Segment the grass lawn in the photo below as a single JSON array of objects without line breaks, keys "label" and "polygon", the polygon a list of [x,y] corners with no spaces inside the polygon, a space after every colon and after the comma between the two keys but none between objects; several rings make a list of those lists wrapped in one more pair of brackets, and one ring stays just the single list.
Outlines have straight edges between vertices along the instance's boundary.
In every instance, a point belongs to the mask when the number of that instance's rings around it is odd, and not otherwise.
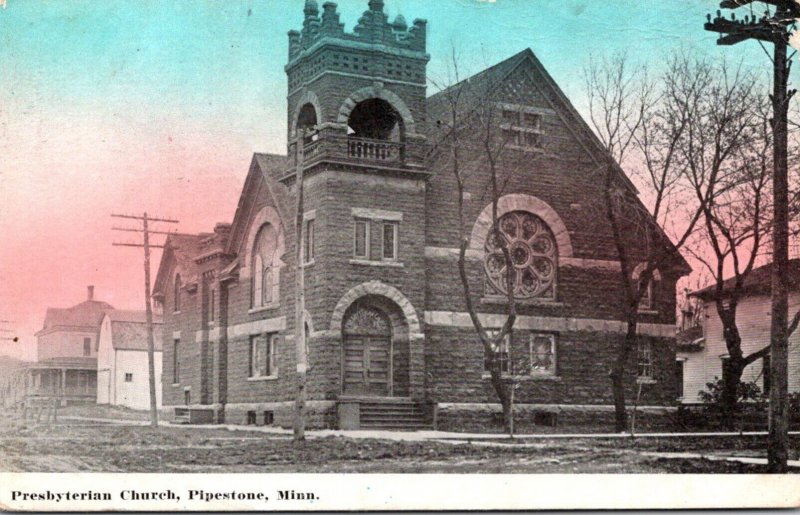
[{"label": "grass lawn", "polygon": [[[39,472],[320,472],[422,473],[427,472],[486,473],[764,473],[764,466],[696,458],[668,458],[647,453],[692,452],[707,454],[764,457],[767,437],[706,437],[627,439],[551,439],[530,441],[518,440],[509,445],[489,445],[480,441],[470,442],[424,441],[420,442],[349,438],[340,436],[316,437],[295,445],[289,436],[249,431],[232,431],[222,428],[162,427],[155,430],[145,426],[112,425],[62,419],[48,430],[43,425],[23,427],[15,420],[0,423],[0,471]],[[791,459],[796,459],[800,438],[793,437]]]}]

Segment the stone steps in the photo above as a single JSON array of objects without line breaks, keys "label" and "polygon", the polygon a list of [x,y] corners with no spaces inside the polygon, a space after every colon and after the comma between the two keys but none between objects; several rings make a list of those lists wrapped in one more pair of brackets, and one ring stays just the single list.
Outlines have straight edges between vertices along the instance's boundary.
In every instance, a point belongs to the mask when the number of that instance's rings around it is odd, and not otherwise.
[{"label": "stone steps", "polygon": [[387,401],[366,401],[360,403],[360,428],[367,429],[409,430],[432,429],[432,425],[423,407],[418,403],[408,400],[393,400]]}]

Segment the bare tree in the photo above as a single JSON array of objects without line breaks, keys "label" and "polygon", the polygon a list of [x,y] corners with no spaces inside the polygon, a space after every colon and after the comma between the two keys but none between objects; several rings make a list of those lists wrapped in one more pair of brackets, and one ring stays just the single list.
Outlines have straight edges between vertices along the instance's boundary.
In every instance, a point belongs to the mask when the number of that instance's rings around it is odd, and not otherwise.
[{"label": "bare tree", "polygon": [[[597,169],[602,176],[604,205],[600,207],[610,225],[615,249],[620,263],[619,278],[622,291],[621,315],[626,324],[625,334],[618,346],[610,374],[615,408],[615,426],[617,431],[623,431],[628,427],[625,397],[626,367],[639,342],[638,329],[641,302],[651,287],[651,283],[658,270],[680,266],[679,250],[687,241],[697,224],[699,213],[698,204],[686,196],[685,164],[680,158],[680,148],[690,124],[689,112],[693,101],[705,85],[708,75],[693,77],[685,72],[686,60],[677,55],[670,60],[667,72],[657,81],[650,80],[646,68],[632,66],[623,54],[591,63],[584,72],[589,104],[590,121],[604,146],[606,162]],[[620,167],[625,165],[630,171],[630,178]]]},{"label": "bare tree", "polygon": [[[743,72],[741,68],[731,69],[723,63],[714,69],[702,61],[693,63],[686,73],[713,73],[718,78],[708,83],[696,100],[697,108],[691,111],[692,120],[681,153],[687,168],[687,176],[701,208],[702,216],[695,243],[689,248],[694,257],[706,267],[714,282],[713,301],[723,327],[723,336],[729,356],[723,363],[722,377],[723,385],[720,401],[723,425],[732,427],[737,403],[739,385],[745,367],[769,354],[769,344],[748,355],[744,354],[737,322],[737,310],[747,279],[765,252],[769,227],[769,193],[772,165],[771,150],[772,146],[768,107],[752,76]],[[725,278],[732,272],[731,281]]]},{"label": "bare tree", "polygon": [[[454,49],[451,58],[451,86],[433,83],[440,91],[442,105],[436,121],[438,138],[434,143],[432,153],[441,163],[437,168],[450,170],[456,185],[458,238],[459,242],[457,266],[466,308],[483,351],[492,386],[501,404],[505,429],[512,436],[514,431],[514,396],[521,375],[531,368],[531,362],[523,356],[513,356],[514,338],[514,327],[517,317],[518,300],[515,296],[515,274],[509,247],[498,226],[499,214],[498,202],[507,191],[509,183],[520,169],[520,164],[509,157],[514,136],[502,130],[502,108],[497,99],[503,84],[498,80],[486,75],[461,81],[459,75],[459,59]],[[491,204],[491,220],[487,242],[502,254],[505,283],[503,308],[507,317],[499,330],[489,328],[481,321],[475,301],[475,281],[470,278],[471,268],[468,253],[471,232],[464,201],[467,183],[476,177],[483,182],[478,187],[489,195]],[[477,163],[485,173],[474,173]]]}]

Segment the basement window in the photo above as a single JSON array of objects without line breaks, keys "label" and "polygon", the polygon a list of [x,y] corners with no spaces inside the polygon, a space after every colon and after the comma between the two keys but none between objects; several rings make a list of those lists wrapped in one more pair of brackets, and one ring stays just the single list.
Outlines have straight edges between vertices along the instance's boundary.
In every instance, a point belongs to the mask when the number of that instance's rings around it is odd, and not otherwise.
[{"label": "basement window", "polygon": [[133,374],[131,373],[125,373],[125,379],[124,377],[125,382],[129,383],[133,382]]}]

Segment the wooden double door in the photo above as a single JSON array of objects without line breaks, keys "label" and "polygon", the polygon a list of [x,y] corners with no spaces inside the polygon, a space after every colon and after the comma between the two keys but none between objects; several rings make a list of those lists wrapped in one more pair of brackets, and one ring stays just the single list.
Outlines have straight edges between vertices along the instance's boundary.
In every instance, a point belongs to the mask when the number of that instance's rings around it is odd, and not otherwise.
[{"label": "wooden double door", "polygon": [[358,307],[345,321],[343,335],[343,394],[348,395],[377,396],[392,396],[392,346],[391,327],[387,316],[379,310],[366,307]]}]

